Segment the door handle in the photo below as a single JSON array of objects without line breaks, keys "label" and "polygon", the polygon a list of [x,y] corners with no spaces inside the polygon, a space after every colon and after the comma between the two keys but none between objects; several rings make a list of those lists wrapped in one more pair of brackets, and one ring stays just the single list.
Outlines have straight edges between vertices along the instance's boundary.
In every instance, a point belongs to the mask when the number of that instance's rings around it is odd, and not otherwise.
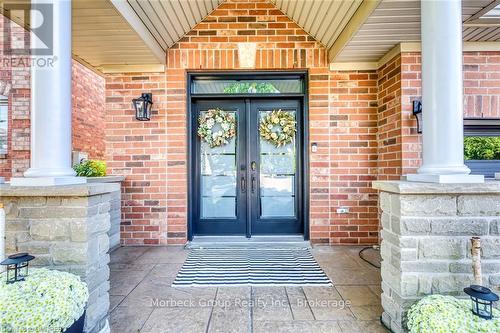
[{"label": "door handle", "polygon": [[256,161],[252,161],[251,164],[251,170],[254,171],[256,170],[257,165]]},{"label": "door handle", "polygon": [[255,176],[252,175],[251,182],[251,192],[254,193],[255,191],[256,184],[256,180]]},{"label": "door handle", "polygon": [[243,193],[246,192],[246,181],[245,177],[241,177],[240,184],[241,190]]}]

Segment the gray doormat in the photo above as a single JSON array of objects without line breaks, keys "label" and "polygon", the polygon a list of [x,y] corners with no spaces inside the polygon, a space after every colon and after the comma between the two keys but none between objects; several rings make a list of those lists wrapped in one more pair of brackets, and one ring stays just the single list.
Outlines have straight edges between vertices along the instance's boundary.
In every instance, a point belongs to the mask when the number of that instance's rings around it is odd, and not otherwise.
[{"label": "gray doormat", "polygon": [[316,262],[309,249],[234,248],[210,248],[206,249],[192,249],[173,283],[173,287],[186,286],[229,286],[234,285],[277,286],[297,285],[302,286],[312,285],[317,286],[332,286],[331,281]]}]

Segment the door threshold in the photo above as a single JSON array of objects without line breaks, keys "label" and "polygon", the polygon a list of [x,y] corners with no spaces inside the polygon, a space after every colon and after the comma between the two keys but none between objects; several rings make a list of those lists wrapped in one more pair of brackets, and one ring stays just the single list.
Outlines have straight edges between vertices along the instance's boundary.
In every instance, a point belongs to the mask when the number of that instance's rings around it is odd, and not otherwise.
[{"label": "door threshold", "polygon": [[188,242],[185,247],[188,249],[207,248],[237,247],[246,248],[312,248],[312,247],[309,241],[305,241],[303,235],[284,235],[282,236],[270,235],[268,236],[254,236],[250,238],[243,236],[194,236],[192,241]]}]

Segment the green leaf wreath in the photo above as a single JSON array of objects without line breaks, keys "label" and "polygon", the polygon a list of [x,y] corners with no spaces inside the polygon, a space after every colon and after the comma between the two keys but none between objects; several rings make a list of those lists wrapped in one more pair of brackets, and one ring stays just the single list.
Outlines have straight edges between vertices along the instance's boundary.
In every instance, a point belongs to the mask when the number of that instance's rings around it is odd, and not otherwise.
[{"label": "green leaf wreath", "polygon": [[260,136],[267,141],[271,143],[277,147],[283,146],[293,141],[296,133],[296,122],[294,117],[292,113],[280,110],[274,110],[267,115],[261,120],[260,125]]},{"label": "green leaf wreath", "polygon": [[208,143],[211,148],[218,147],[228,144],[231,139],[236,135],[236,119],[234,115],[217,108],[215,109],[210,109],[203,114],[199,116],[199,121],[198,134],[201,139]]}]

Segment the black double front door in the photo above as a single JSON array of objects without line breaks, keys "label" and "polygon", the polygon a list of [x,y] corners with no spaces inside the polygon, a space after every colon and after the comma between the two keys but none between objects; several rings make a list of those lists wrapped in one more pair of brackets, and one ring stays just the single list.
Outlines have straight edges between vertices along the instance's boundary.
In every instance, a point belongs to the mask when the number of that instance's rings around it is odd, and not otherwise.
[{"label": "black double front door", "polygon": [[[301,127],[302,123],[301,100],[287,99],[226,99],[224,100],[201,100],[193,101],[191,119],[193,126],[191,154],[192,176],[192,225],[194,235],[245,235],[250,238],[252,235],[303,234],[302,180],[303,160],[301,142],[303,141]],[[219,109],[233,114],[236,119],[236,134],[227,144],[213,148],[198,136],[199,116],[211,109]],[[291,143],[279,147],[261,137],[259,127],[262,120],[274,110],[279,110],[290,113],[296,120],[297,132]],[[214,127],[213,131],[220,130]]]}]

